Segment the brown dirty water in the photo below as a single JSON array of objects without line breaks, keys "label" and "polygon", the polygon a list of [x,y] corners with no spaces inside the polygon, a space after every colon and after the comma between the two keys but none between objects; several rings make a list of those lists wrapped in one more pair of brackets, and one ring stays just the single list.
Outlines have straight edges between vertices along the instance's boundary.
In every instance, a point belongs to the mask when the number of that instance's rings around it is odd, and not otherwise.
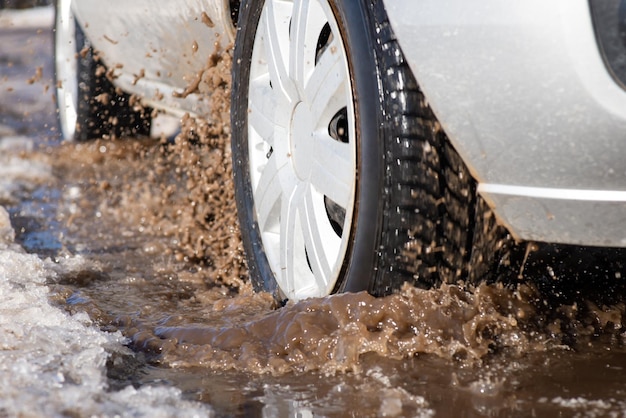
[{"label": "brown dirty water", "polygon": [[[407,286],[395,294],[377,299],[365,293],[337,295],[278,306],[269,294],[255,293],[249,284],[237,225],[231,177],[227,100],[229,55],[213,56],[211,66],[201,74],[198,89],[219,89],[222,107],[215,106],[213,117],[222,123],[210,124],[185,117],[176,141],[134,138],[84,143],[50,143],[18,152],[23,160],[51,166],[51,175],[32,189],[15,189],[10,199],[0,201],[9,211],[18,242],[28,251],[61,263],[64,258],[81,256],[84,268],[48,280],[53,304],[73,315],[84,311],[103,331],[118,331],[128,338],[129,353],[112,353],[107,365],[109,390],[126,386],[165,385],[181,388],[185,398],[210,405],[218,416],[420,416],[489,417],[626,416],[625,341],[626,292],[624,251],[543,246],[530,253],[521,278],[512,277],[506,285],[484,284],[474,287],[446,285],[428,291]],[[46,65],[36,84],[45,83],[51,75]]]},{"label": "brown dirty water", "polygon": [[[552,248],[532,253],[525,267],[525,278],[518,286],[483,285],[470,289],[449,285],[427,291],[407,286],[394,295],[376,299],[365,293],[336,295],[277,306],[270,295],[254,293],[248,283],[233,210],[228,169],[205,169],[207,161],[227,166],[222,142],[204,143],[179,139],[173,146],[156,140],[133,139],[53,146],[28,155],[31,160],[50,163],[54,176],[29,198],[48,206],[50,221],[37,226],[14,211],[13,221],[22,244],[31,251],[61,259],[65,254],[82,255],[91,267],[51,282],[53,302],[70,313],[87,312],[102,330],[123,332],[136,355],[126,358],[112,357],[109,371],[111,386],[161,384],[179,386],[188,398],[211,404],[219,416],[476,416],[576,416],[626,413],[626,379],[622,378],[626,360],[623,322],[626,309],[619,252],[559,248],[557,263],[542,264],[541,258],[557,259]],[[201,179],[197,181],[184,158],[195,158],[180,149],[197,150]],[[42,245],[43,240],[28,240],[39,233],[54,234],[56,245]],[[188,193],[198,187],[195,201]]]}]

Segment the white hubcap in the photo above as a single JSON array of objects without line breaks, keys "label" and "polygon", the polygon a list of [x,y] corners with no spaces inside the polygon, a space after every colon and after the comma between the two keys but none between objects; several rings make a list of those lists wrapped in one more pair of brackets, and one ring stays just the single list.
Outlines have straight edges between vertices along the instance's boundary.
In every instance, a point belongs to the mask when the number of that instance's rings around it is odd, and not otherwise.
[{"label": "white hubcap", "polygon": [[290,148],[291,160],[294,170],[300,181],[309,181],[313,167],[311,156],[315,150],[315,139],[313,121],[311,113],[306,103],[300,102],[295,108],[293,114],[290,131]]},{"label": "white hubcap", "polygon": [[287,298],[294,299],[327,295],[334,289],[348,246],[355,195],[356,149],[353,102],[346,55],[339,30],[331,9],[326,0],[266,0],[254,43],[250,71],[248,125],[250,171],[256,214],[266,255],[279,286]]}]

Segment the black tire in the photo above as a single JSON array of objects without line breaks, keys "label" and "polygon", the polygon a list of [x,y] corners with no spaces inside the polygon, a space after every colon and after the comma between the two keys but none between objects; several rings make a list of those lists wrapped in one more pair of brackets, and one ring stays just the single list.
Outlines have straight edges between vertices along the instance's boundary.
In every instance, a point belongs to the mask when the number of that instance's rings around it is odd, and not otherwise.
[{"label": "black tire", "polygon": [[[70,0],[61,0],[56,3],[55,32],[55,74],[57,89],[57,100],[60,131],[65,139],[82,141],[104,137],[114,137],[144,135],[150,135],[151,109],[143,108],[132,102],[131,96],[115,88],[110,79],[111,75],[105,65],[100,61],[87,38],[69,10]],[[63,28],[61,24],[62,19],[69,19],[71,26],[69,30]],[[74,94],[68,93],[69,88],[77,89]],[[63,7],[67,8],[64,16],[61,11]]]},{"label": "black tire", "polygon": [[[349,1],[328,0],[346,50],[354,100],[357,156],[355,206],[349,243],[333,291],[368,291],[376,295],[388,294],[407,282],[426,288],[444,282],[452,283],[469,277],[478,280],[496,272],[492,267],[508,249],[509,238],[502,228],[497,227],[487,206],[477,198],[475,182],[438,123],[409,68],[387,18],[382,1]],[[252,280],[257,289],[274,292],[279,299],[283,297],[265,251],[256,215],[253,188],[251,184],[248,139],[248,89],[253,46],[264,1],[243,1],[234,55],[232,103],[233,149],[236,195],[244,243]]]}]

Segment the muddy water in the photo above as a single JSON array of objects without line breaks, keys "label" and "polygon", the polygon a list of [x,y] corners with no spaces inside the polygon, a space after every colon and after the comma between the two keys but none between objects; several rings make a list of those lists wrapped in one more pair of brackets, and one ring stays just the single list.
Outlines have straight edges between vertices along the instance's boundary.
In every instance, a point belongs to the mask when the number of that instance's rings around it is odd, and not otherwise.
[{"label": "muddy water", "polygon": [[[12,42],[30,42],[31,51],[12,50],[1,96],[2,123],[6,131],[1,140],[3,156],[12,155],[41,172],[27,187],[16,181],[3,186],[0,203],[8,209],[17,242],[28,251],[57,264],[80,257],[80,267],[48,277],[49,303],[73,317],[86,313],[100,331],[123,335],[130,351],[111,350],[106,367],[108,392],[128,387],[179,387],[184,399],[208,405],[219,416],[626,416],[626,394],[624,334],[625,297],[623,251],[541,246],[530,253],[523,270],[506,279],[508,285],[447,286],[425,291],[407,286],[396,294],[378,300],[362,292],[308,300],[278,308],[269,295],[254,293],[248,283],[234,213],[227,143],[228,125],[186,121],[176,141],[140,138],[58,145],[49,129],[52,101],[45,87],[50,81],[50,66],[36,63],[48,55],[45,36],[33,29],[9,32]],[[229,62],[215,59],[209,82],[227,91],[228,80],[219,76]],[[32,83],[19,81],[17,65],[31,78],[41,66],[43,75]],[[14,102],[26,107],[16,113]],[[32,138],[38,146],[24,146]]]},{"label": "muddy water", "polygon": [[[221,415],[251,415],[286,416],[299,413],[328,416],[503,416],[601,414],[624,411],[626,353],[623,348],[624,290],[619,282],[620,262],[606,252],[598,252],[581,268],[582,255],[570,250],[567,266],[541,264],[539,251],[530,257],[522,284],[513,288],[486,284],[470,290],[448,285],[428,291],[407,287],[395,295],[377,299],[363,293],[308,300],[277,308],[269,295],[253,293],[241,268],[231,278],[232,260],[219,260],[223,245],[213,250],[214,263],[203,263],[186,256],[180,218],[168,218],[187,202],[183,179],[169,171],[149,168],[166,164],[159,141],[138,139],[53,146],[27,154],[31,162],[51,165],[53,177],[10,209],[18,240],[27,250],[59,260],[76,254],[86,258],[88,267],[50,281],[52,303],[71,314],[86,312],[101,329],[126,335],[134,356],[112,356],[108,367],[111,388],[129,385],[175,385],[190,399],[208,403]],[[32,208],[41,208],[34,217]],[[214,209],[218,220],[222,211]]]}]

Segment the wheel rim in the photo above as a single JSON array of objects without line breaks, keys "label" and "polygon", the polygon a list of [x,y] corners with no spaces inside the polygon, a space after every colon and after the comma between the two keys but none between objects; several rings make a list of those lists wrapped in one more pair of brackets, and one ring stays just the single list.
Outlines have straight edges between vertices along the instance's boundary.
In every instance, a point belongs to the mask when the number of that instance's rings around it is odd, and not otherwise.
[{"label": "wheel rim", "polygon": [[71,11],[71,0],[60,0],[56,9],[55,42],[55,63],[57,87],[57,95],[59,118],[62,134],[65,139],[73,139],[75,134],[77,119],[77,102],[78,94],[77,61],[76,30],[73,13]]},{"label": "wheel rim", "polygon": [[248,147],[250,175],[255,212],[266,256],[277,283],[286,297],[293,299],[327,295],[333,290],[341,273],[348,246],[355,202],[356,158],[355,118],[347,58],[336,20],[328,3],[323,0],[308,0],[294,1],[266,0],[254,41],[248,90]]}]

